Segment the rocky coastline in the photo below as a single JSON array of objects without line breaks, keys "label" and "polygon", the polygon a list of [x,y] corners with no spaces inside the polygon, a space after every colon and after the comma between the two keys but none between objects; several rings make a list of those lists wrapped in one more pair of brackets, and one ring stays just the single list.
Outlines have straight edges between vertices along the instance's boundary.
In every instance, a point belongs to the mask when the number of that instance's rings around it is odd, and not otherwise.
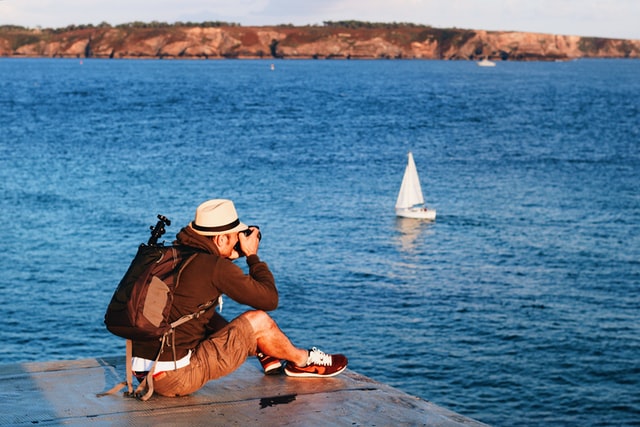
[{"label": "rocky coastline", "polygon": [[442,29],[411,24],[333,25],[296,27],[288,25],[276,26],[246,27],[235,25],[204,26],[200,25],[158,25],[136,23],[113,27],[107,24],[72,27],[64,29],[33,29],[11,26],[0,27],[0,57],[101,58],[126,59],[130,58],[181,59],[241,59],[246,58],[275,59],[406,59],[475,60],[482,59],[518,61],[553,61],[583,58],[640,58],[640,40],[628,40],[534,33],[454,29]]}]

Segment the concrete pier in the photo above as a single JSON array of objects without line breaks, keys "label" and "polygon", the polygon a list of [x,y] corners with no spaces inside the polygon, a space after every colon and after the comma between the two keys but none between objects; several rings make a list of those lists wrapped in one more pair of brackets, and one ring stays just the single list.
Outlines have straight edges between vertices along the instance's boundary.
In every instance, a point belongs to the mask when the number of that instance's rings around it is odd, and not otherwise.
[{"label": "concrete pier", "polygon": [[124,357],[107,357],[70,361],[13,364],[0,366],[0,425],[23,426],[69,425],[74,426],[173,426],[177,425],[200,426],[258,425],[263,426],[403,426],[486,426],[478,422],[348,370],[336,377],[324,379],[307,379],[291,378],[284,375],[264,376],[257,360],[250,360],[230,376],[209,383],[202,389],[190,396],[178,398],[167,398],[155,395],[146,402],[123,396],[122,392],[102,397],[96,396],[124,379]]}]

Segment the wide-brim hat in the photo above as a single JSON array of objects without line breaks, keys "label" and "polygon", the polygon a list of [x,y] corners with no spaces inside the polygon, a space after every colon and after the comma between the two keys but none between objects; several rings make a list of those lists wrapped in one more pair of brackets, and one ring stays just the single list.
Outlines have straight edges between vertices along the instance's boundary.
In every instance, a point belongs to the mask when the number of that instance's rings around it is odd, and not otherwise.
[{"label": "wide-brim hat", "polygon": [[196,233],[206,236],[212,236],[231,233],[238,232],[248,229],[248,226],[239,220],[234,204],[231,200],[221,199],[214,199],[202,203],[196,210],[195,218],[189,225]]}]

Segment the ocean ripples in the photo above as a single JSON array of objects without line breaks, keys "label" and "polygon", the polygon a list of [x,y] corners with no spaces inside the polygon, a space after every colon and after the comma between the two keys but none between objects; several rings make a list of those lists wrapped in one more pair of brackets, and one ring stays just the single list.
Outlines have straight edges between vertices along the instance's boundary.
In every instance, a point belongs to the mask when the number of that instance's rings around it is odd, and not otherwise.
[{"label": "ocean ripples", "polygon": [[[194,206],[211,197],[234,198],[241,217],[262,227],[261,254],[274,271],[280,292],[280,306],[272,315],[296,344],[346,353],[354,370],[493,425],[634,425],[640,417],[639,317],[637,285],[640,279],[640,200],[637,196],[639,113],[638,61],[579,61],[561,64],[505,63],[488,74],[463,61],[283,61],[273,73],[260,61],[132,61],[0,60],[0,179],[0,208],[6,215],[6,245],[0,289],[10,303],[0,306],[1,361],[5,363],[96,357],[124,353],[122,340],[107,333],[102,324],[104,310],[119,280],[159,212],[172,219],[167,241],[192,218]],[[414,151],[428,203],[438,209],[438,220],[431,224],[394,218],[393,207],[408,150]],[[223,314],[231,319],[244,309],[226,299]]]}]

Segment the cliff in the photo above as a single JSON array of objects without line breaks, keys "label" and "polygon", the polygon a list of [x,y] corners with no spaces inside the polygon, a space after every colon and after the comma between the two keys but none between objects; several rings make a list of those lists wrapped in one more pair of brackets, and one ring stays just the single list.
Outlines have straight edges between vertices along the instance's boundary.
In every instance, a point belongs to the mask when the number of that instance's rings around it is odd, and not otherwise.
[{"label": "cliff", "polygon": [[155,25],[138,23],[113,27],[109,25],[73,27],[62,29],[32,29],[8,26],[0,27],[0,56],[7,57],[128,58],[178,58],[187,59],[244,58],[269,58],[416,59],[473,60],[485,57],[496,60],[560,60],[580,58],[640,58],[640,40],[626,40],[532,33],[452,29],[444,29],[408,24],[381,24],[366,26],[345,26],[333,25],[300,27],[284,26],[247,27],[233,25],[209,26]]}]

